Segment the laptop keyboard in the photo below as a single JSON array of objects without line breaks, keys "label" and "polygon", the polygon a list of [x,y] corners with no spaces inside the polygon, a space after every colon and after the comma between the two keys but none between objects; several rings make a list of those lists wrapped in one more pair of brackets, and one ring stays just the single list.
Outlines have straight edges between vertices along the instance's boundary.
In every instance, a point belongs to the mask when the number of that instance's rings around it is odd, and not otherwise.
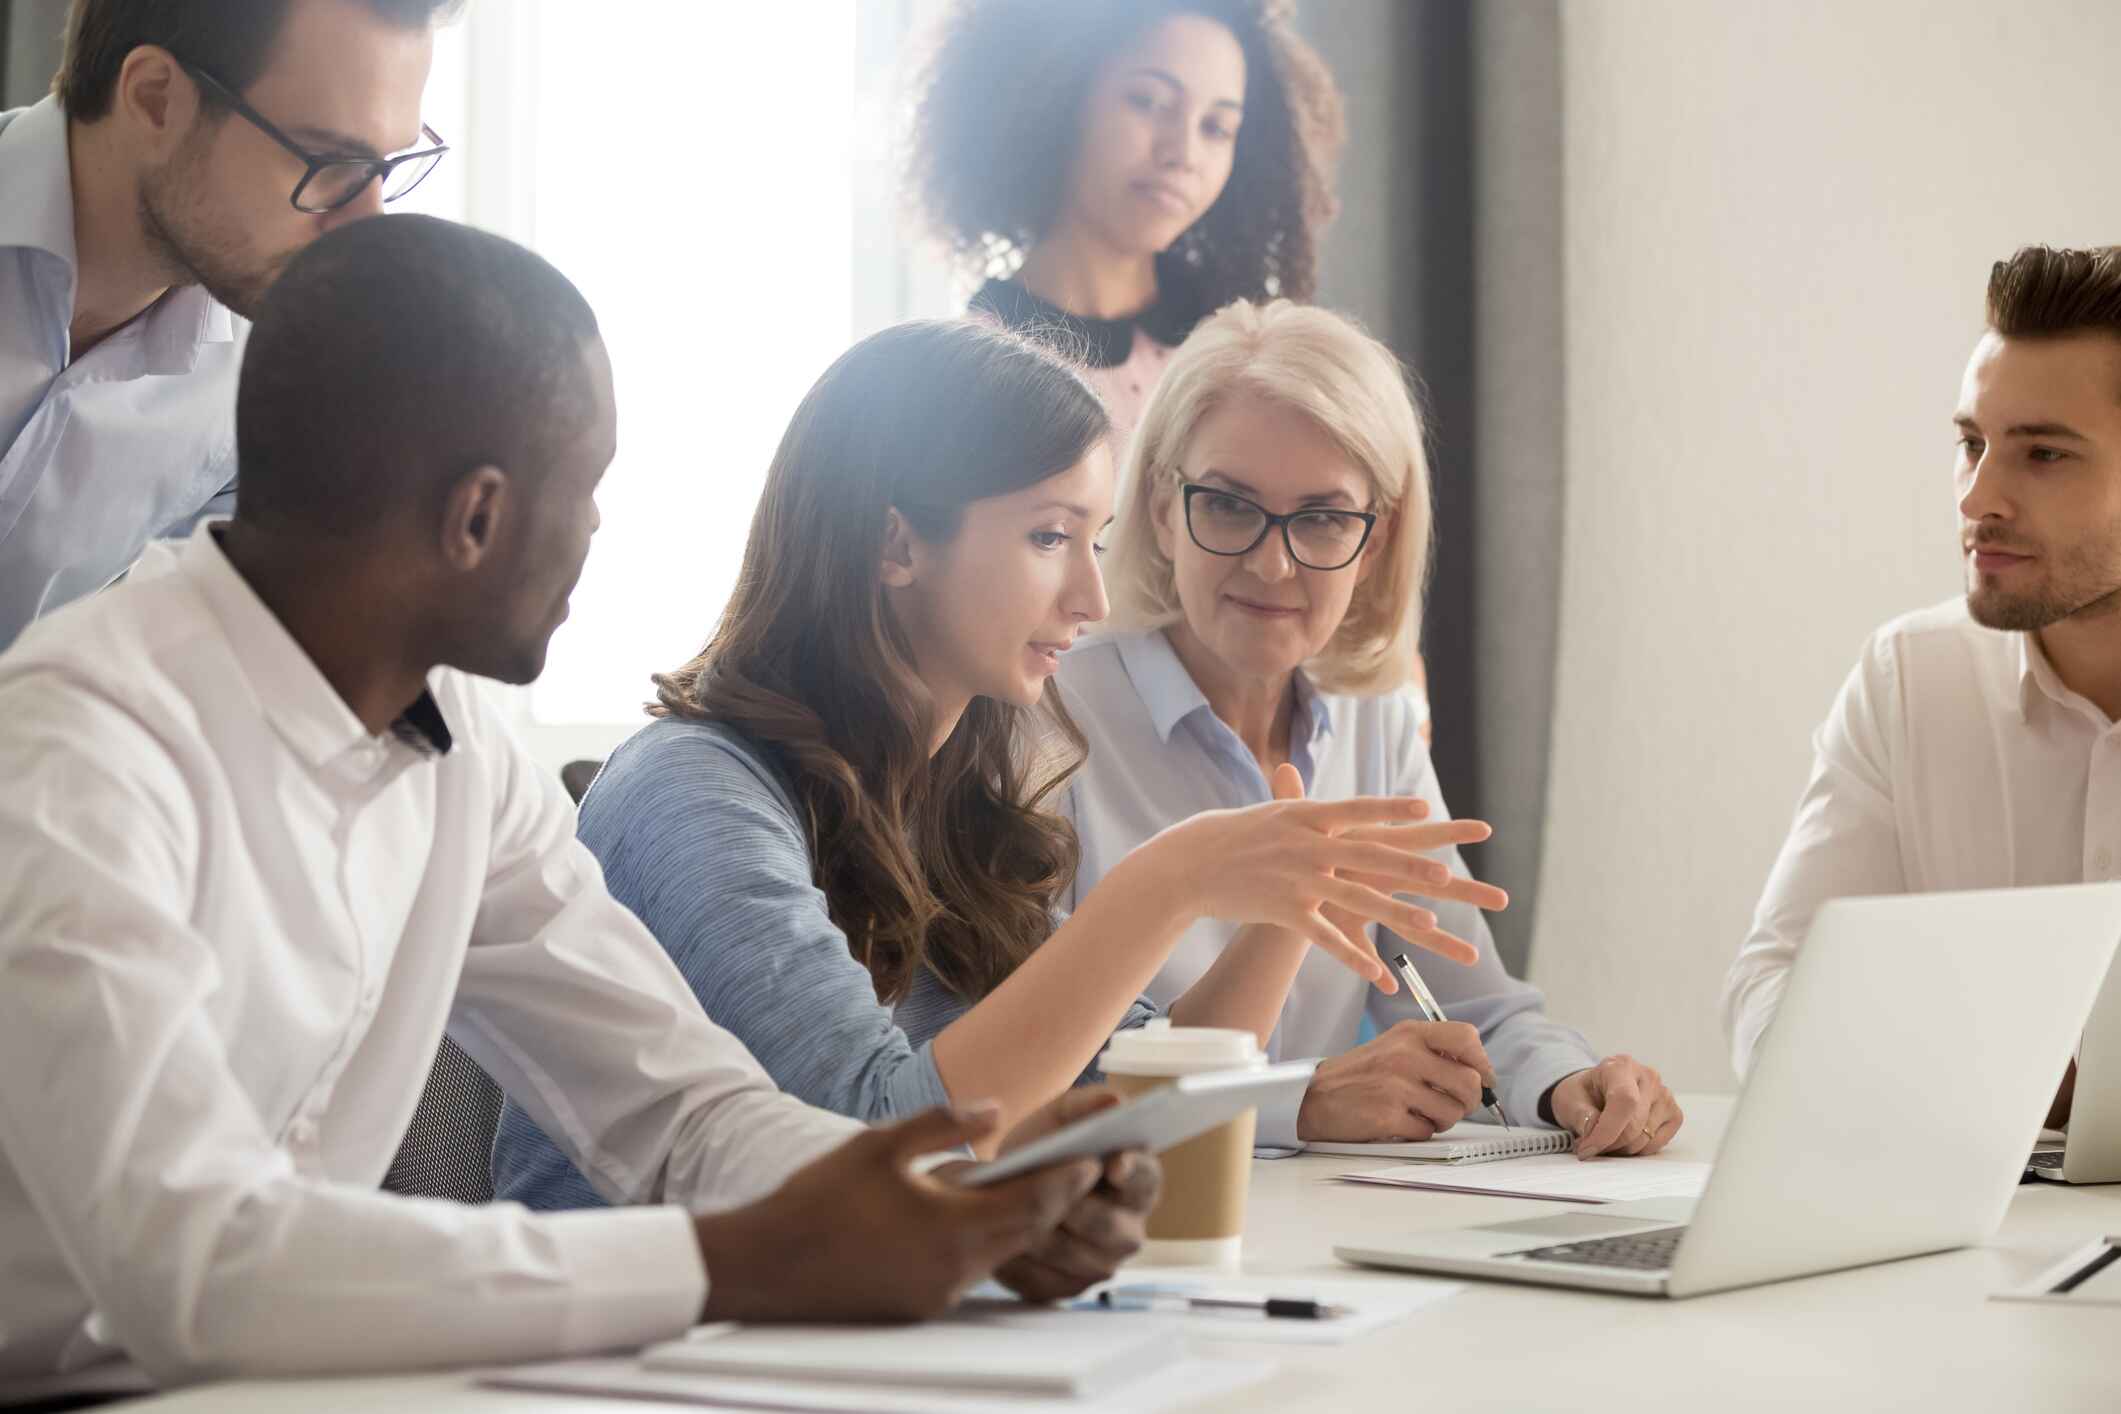
[{"label": "laptop keyboard", "polygon": [[2027,1169],[2058,1172],[2063,1168],[2065,1152],[2057,1150],[2034,1152],[2026,1164]]},{"label": "laptop keyboard", "polygon": [[1532,1249],[1511,1254],[1520,1259],[1641,1271],[1660,1271],[1670,1268],[1678,1245],[1687,1229],[1682,1225],[1637,1235],[1621,1235]]}]

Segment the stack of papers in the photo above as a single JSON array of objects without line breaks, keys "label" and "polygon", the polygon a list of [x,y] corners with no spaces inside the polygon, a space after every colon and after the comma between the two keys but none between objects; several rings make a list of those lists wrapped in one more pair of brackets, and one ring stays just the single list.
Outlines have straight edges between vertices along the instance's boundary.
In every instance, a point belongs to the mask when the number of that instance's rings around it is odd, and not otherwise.
[{"label": "stack of papers", "polygon": [[1092,1396],[1168,1365],[1180,1355],[1179,1335],[1164,1321],[1121,1326],[1049,1312],[971,1313],[923,1326],[707,1326],[682,1339],[651,1346],[639,1358],[646,1369],[708,1375],[855,1383],[872,1387],[960,1388],[1035,1395]]},{"label": "stack of papers", "polygon": [[1344,1181],[1474,1194],[1584,1203],[1628,1202],[1660,1198],[1690,1198],[1700,1196],[1712,1165],[1706,1162],[1649,1158],[1602,1158],[1585,1161],[1566,1155],[1508,1159],[1464,1171],[1423,1164],[1403,1165],[1338,1175]]},{"label": "stack of papers", "polygon": [[1103,1414],[1160,1414],[1194,1400],[1214,1401],[1267,1378],[1274,1367],[1258,1361],[1183,1359],[1094,1399],[922,1388],[872,1388],[854,1384],[703,1376],[645,1369],[635,1357],[612,1357],[525,1366],[484,1376],[479,1383],[497,1388],[583,1396],[616,1397],[713,1408],[770,1411],[780,1414],[1077,1414],[1093,1408]]},{"label": "stack of papers", "polygon": [[1194,1357],[1176,1324],[1163,1317],[1015,1307],[1006,1312],[970,1308],[945,1320],[912,1326],[704,1326],[682,1339],[650,1347],[637,1357],[554,1362],[489,1373],[480,1382],[503,1388],[650,1398],[709,1406],[785,1411],[939,1411],[950,1414],[1095,1408],[1153,1413],[1175,1404],[1250,1384],[1270,1372],[1265,1364]]}]

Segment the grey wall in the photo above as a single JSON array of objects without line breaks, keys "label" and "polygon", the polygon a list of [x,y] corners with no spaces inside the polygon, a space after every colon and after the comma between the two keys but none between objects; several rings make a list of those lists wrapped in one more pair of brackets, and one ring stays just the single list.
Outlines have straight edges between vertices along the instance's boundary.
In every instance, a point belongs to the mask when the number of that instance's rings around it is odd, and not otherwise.
[{"label": "grey wall", "polygon": [[0,0],[0,108],[21,107],[44,97],[58,64],[67,5],[66,0]]},{"label": "grey wall", "polygon": [[1342,214],[1326,244],[1320,302],[1356,316],[1401,355],[1423,384],[1431,431],[1437,543],[1424,635],[1435,721],[1435,769],[1455,813],[1489,818],[1498,834],[1471,857],[1478,872],[1511,891],[1516,903],[1493,921],[1500,951],[1515,971],[1526,966],[1540,863],[1559,569],[1562,440],[1559,24],[1556,0],[1480,5],[1461,0],[1316,0],[1300,11],[1299,24],[1334,69],[1346,97],[1350,138],[1341,171]]}]

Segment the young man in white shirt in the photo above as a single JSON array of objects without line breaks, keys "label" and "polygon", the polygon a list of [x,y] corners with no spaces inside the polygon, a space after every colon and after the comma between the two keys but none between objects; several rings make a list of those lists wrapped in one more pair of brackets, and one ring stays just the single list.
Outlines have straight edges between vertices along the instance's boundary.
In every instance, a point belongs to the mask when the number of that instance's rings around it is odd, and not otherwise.
[{"label": "young man in white shirt", "polygon": [[32,107],[0,114],[0,649],[33,619],[111,581],[157,536],[179,533],[208,507],[226,511],[235,475],[233,408],[246,321],[284,261],[321,233],[380,211],[383,201],[411,189],[440,159],[442,144],[420,121],[434,26],[463,0],[75,0],[55,93]]},{"label": "young man in white shirt", "polygon": [[[616,445],[610,367],[588,306],[556,270],[508,241],[425,217],[385,217],[330,234],[294,260],[264,305],[247,353],[237,422],[248,478],[236,520],[209,523],[120,586],[35,624],[0,661],[0,1315],[0,1388],[129,1356],[157,1380],[551,1358],[669,1338],[703,1317],[856,1319],[931,1315],[988,1272],[1037,1299],[1077,1292],[1134,1251],[1157,1180],[1153,1159],[1084,1160],[980,1191],[908,1167],[916,1156],[988,1136],[992,1112],[936,1112],[875,1132],[782,1095],[741,1044],[706,1018],[660,947],[608,893],[556,779],[527,760],[466,674],[526,683],[538,674],[599,520],[593,496]],[[641,1207],[536,1215],[512,1203],[473,1207],[378,1192],[445,1028],[616,1202]],[[1035,1115],[1005,1148],[1102,1102],[1077,1096]]]},{"label": "young man in white shirt", "polygon": [[[1958,395],[1956,484],[1968,594],[1893,622],[1874,635],[1815,739],[1816,766],[1725,989],[1725,1021],[1737,1069],[1744,1074],[1779,1002],[1794,954],[1818,907],[1830,897],[2057,884],[2121,878],[2121,527],[2121,246],[2079,251],[2031,247],[1994,266],[1988,288],[1988,328],[1975,347]],[[2074,1067],[2057,1096],[2049,1124],[2066,1122]],[[2037,952],[2039,939],[2002,940]]]}]

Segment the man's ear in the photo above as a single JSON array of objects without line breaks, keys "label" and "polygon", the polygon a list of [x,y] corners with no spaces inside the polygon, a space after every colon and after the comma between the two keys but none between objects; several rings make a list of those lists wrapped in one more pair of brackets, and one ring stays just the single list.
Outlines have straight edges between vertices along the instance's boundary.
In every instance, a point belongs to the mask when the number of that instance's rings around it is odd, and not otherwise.
[{"label": "man's ear", "polygon": [[500,541],[506,518],[512,511],[512,485],[506,473],[496,466],[483,465],[463,474],[451,488],[444,504],[439,541],[444,562],[453,570],[474,572],[491,559]]},{"label": "man's ear", "polygon": [[171,52],[156,45],[135,46],[123,61],[114,92],[113,111],[138,133],[149,150],[161,158],[177,148],[202,116],[201,94],[195,81],[183,71]]},{"label": "man's ear", "polygon": [[888,510],[880,567],[880,583],[887,588],[905,588],[914,584],[920,575],[921,559],[919,540],[909,524],[896,508]]}]

